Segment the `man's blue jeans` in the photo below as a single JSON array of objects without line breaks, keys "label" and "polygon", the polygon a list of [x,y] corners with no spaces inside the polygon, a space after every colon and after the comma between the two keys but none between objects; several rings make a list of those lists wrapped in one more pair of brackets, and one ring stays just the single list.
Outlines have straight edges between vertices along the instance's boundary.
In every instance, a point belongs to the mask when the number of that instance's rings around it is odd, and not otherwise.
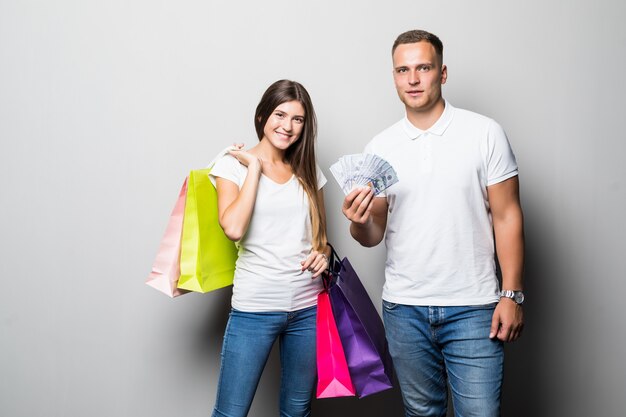
[{"label": "man's blue jeans", "polygon": [[488,339],[495,304],[481,306],[437,307],[403,305],[383,301],[383,315],[389,347],[400,385],[407,417],[445,417],[447,409],[447,385],[449,384],[456,417],[478,416],[483,417],[499,417],[503,367],[503,346],[500,341]]},{"label": "man's blue jeans", "polygon": [[232,310],[226,327],[221,356],[221,367],[216,402],[212,417],[243,417],[247,415],[263,370],[275,340],[279,339],[281,367],[280,410],[280,417],[310,417],[311,400],[316,380],[316,318],[317,306],[292,312],[267,312],[251,313]]}]

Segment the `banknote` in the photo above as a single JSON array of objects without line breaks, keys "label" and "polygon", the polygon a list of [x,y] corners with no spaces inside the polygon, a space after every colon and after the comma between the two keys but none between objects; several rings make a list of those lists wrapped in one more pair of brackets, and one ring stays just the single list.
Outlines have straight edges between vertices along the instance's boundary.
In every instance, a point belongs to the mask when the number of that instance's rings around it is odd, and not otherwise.
[{"label": "banknote", "polygon": [[351,154],[343,156],[330,167],[331,172],[344,193],[347,194],[355,188],[363,186],[370,186],[374,191],[374,195],[377,195],[392,185],[398,182],[398,177],[396,172],[392,166],[385,160],[377,155],[369,154]]}]

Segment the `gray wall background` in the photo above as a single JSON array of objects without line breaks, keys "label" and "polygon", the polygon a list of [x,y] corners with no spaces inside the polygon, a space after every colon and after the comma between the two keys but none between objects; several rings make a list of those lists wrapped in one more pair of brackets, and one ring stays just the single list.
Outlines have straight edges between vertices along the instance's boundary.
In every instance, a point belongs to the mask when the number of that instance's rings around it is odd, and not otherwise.
[{"label": "gray wall background", "polygon": [[[623,132],[626,58],[625,6],[619,1],[490,1],[298,2],[178,1],[0,0],[0,184],[2,196],[0,223],[0,415],[8,417],[113,416],[207,416],[215,398],[221,338],[229,305],[229,289],[204,295],[192,294],[172,300],[144,285],[182,180],[190,169],[204,166],[220,149],[235,140],[255,144],[252,115],[261,94],[270,83],[283,77],[301,81],[310,90],[319,118],[319,162],[330,179],[326,191],[330,237],[340,251],[351,258],[374,300],[381,294],[384,248],[364,249],[351,240],[340,207],[342,196],[327,168],[341,155],[360,151],[371,137],[404,115],[392,85],[390,47],[397,33],[421,27],[441,36],[450,76],[443,95],[455,105],[491,116],[504,125],[518,158],[527,238],[527,325],[523,339],[507,347],[503,416],[622,416],[626,407],[625,327],[623,318],[626,191]],[[313,415],[401,416],[400,393],[395,390],[369,398],[315,401]],[[277,416],[278,361],[275,354],[268,364],[250,416]]]}]

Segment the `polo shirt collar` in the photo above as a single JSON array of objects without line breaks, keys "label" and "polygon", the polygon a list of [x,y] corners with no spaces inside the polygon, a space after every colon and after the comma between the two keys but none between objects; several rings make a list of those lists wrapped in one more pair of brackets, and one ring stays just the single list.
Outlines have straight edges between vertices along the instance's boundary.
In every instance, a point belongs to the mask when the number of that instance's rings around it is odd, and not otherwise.
[{"label": "polo shirt collar", "polygon": [[452,120],[454,112],[454,107],[449,102],[445,101],[445,105],[444,110],[439,119],[427,130],[422,130],[416,127],[409,121],[407,115],[403,120],[403,129],[410,139],[416,139],[426,132],[428,132],[438,136],[442,136]]}]

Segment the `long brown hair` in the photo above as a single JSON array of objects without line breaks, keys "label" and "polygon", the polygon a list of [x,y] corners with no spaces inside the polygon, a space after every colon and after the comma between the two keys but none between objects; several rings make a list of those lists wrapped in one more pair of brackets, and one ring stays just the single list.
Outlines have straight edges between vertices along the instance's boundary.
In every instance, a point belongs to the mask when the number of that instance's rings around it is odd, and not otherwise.
[{"label": "long brown hair", "polygon": [[290,166],[306,193],[309,200],[313,248],[317,250],[324,250],[327,241],[325,220],[321,212],[322,203],[318,197],[318,187],[315,152],[315,141],[317,133],[317,122],[315,112],[308,92],[299,82],[287,80],[280,80],[270,85],[263,95],[256,109],[254,119],[256,132],[260,141],[263,137],[263,131],[266,123],[272,113],[280,104],[291,101],[298,101],[303,107],[305,112],[304,116],[305,120],[302,132],[299,139],[288,148],[285,153],[285,160]]}]

